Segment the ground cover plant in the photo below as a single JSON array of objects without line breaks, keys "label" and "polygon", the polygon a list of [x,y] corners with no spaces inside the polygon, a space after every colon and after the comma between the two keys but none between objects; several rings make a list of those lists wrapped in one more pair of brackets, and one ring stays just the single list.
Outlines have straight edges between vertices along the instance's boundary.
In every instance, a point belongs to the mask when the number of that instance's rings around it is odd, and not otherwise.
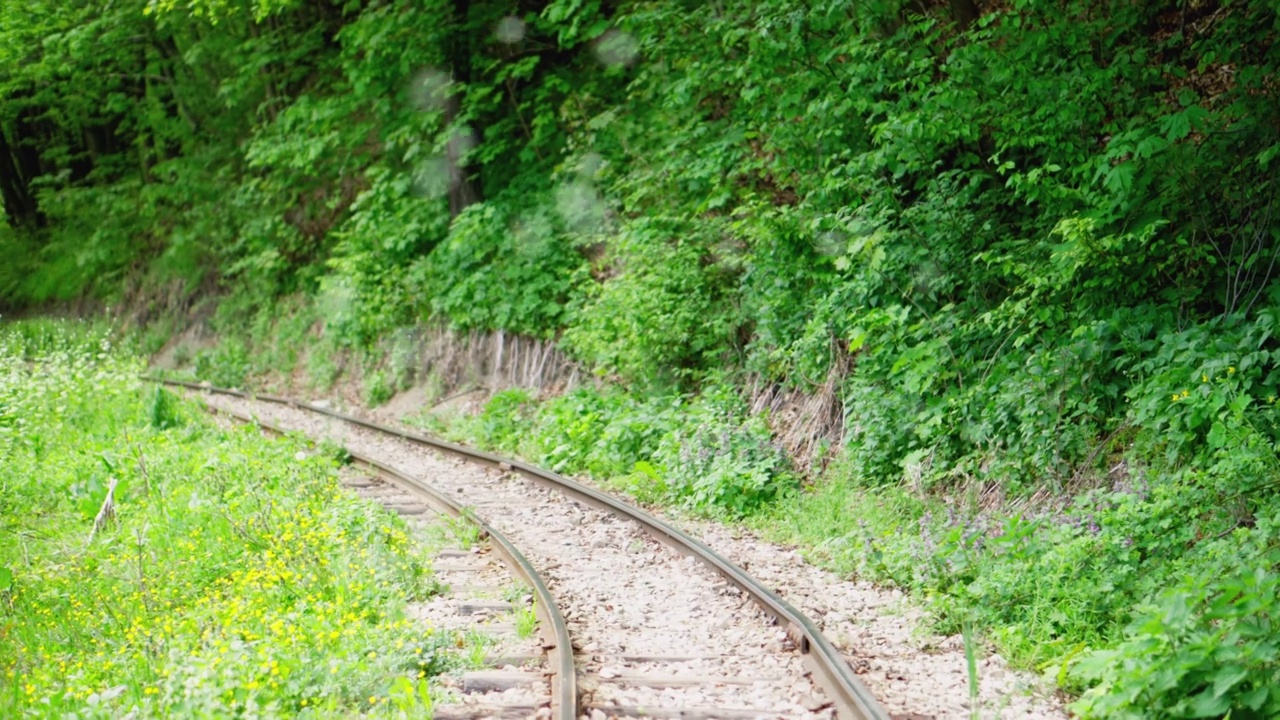
[{"label": "ground cover plant", "polygon": [[78,325],[43,322],[2,323],[0,332],[0,715],[7,717],[429,717],[428,681],[448,664],[448,643],[404,615],[406,602],[428,596],[436,587],[397,518],[339,489],[335,460],[297,440],[266,438],[253,428],[221,426],[180,398],[137,379],[145,364],[138,356],[114,346],[108,333]]},{"label": "ground cover plant", "polygon": [[488,448],[518,455],[561,473],[587,475],[616,484],[646,501],[671,503],[702,514],[741,520],[799,486],[785,452],[773,442],[763,419],[748,416],[740,398],[727,386],[692,397],[654,397],[641,400],[624,393],[583,388],[539,402],[528,392],[517,389],[495,394],[477,416],[461,416],[428,427],[444,434]]}]

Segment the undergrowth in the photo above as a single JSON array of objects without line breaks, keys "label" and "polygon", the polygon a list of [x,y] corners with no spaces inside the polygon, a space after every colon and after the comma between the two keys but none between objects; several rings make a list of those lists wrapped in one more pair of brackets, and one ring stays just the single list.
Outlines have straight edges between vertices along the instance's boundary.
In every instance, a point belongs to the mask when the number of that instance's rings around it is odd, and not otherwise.
[{"label": "undergrowth", "polygon": [[[561,472],[591,476],[642,501],[674,505],[696,513],[743,521],[775,540],[799,544],[813,560],[838,572],[908,589],[929,609],[933,631],[950,635],[974,629],[1016,666],[1044,673],[1060,687],[1081,696],[1072,709],[1089,718],[1204,717],[1273,718],[1280,709],[1280,652],[1273,636],[1280,514],[1274,445],[1230,409],[1219,418],[1218,449],[1207,455],[1204,468],[1131,466],[1076,495],[1064,494],[1033,502],[1012,498],[993,502],[979,486],[948,495],[909,483],[867,486],[848,455],[840,456],[809,488],[802,488],[760,417],[750,417],[728,387],[712,388],[700,396],[644,396],[585,388],[542,400],[521,389],[497,393],[476,416],[432,418],[430,429],[491,449],[517,454]],[[1229,382],[1214,383],[1205,376],[1203,396],[1231,392]]]},{"label": "undergrowth", "polygon": [[252,427],[224,428],[171,393],[139,382],[142,359],[113,346],[107,334],[80,326],[43,322],[0,325],[0,657],[0,715],[7,717],[429,717],[428,677],[448,668],[450,651],[434,632],[406,618],[405,603],[436,592],[430,572],[417,558],[402,522],[372,504],[340,491],[335,462],[294,439],[268,440]]},{"label": "undergrowth", "polygon": [[763,418],[749,416],[741,401],[727,385],[693,396],[660,396],[640,398],[620,392],[581,388],[540,402],[524,390],[514,389],[496,393],[477,416],[464,416],[440,428],[451,436],[524,457],[560,473],[588,475],[626,490],[642,501],[674,504],[698,513],[737,519],[756,512],[799,484],[784,451],[774,444]]}]

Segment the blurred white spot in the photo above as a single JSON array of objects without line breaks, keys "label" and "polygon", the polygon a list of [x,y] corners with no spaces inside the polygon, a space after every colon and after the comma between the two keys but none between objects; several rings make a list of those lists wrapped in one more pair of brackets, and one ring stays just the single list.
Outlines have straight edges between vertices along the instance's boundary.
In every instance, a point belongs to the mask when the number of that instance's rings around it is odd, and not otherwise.
[{"label": "blurred white spot", "polygon": [[322,280],[320,293],[317,299],[317,305],[325,322],[326,327],[341,328],[350,324],[357,316],[358,309],[357,305],[358,296],[349,278],[339,275],[329,275]]},{"label": "blurred white spot", "polygon": [[442,197],[448,194],[450,184],[449,161],[442,155],[437,155],[428,158],[421,163],[413,177],[415,191],[425,197]]},{"label": "blurred white spot", "polygon": [[511,235],[515,241],[515,250],[520,253],[528,253],[554,238],[556,233],[549,213],[536,211],[522,215],[512,221],[510,227]]},{"label": "blurred white spot", "polygon": [[584,178],[593,178],[599,170],[603,162],[602,157],[597,153],[593,152],[589,152],[582,157],[579,163],[579,171]]},{"label": "blurred white spot", "polygon": [[639,52],[638,43],[629,35],[620,31],[611,29],[596,40],[594,49],[597,59],[606,66],[629,66],[636,58]]},{"label": "blurred white spot", "polygon": [[412,100],[416,106],[425,111],[441,110],[445,105],[452,80],[448,73],[432,68],[424,68],[416,74],[410,84],[409,93]]},{"label": "blurred white spot", "polygon": [[451,157],[461,158],[477,145],[477,138],[475,132],[469,127],[464,125],[457,128],[450,137],[448,148]]},{"label": "blurred white spot", "polygon": [[814,240],[814,246],[816,251],[820,254],[830,256],[843,255],[847,250],[847,238],[844,233],[837,231],[826,231],[818,234]]},{"label": "blurred white spot", "polygon": [[512,16],[508,16],[501,19],[498,23],[495,29],[495,38],[500,42],[508,44],[513,44],[523,40],[525,33],[525,23],[517,17]]},{"label": "blurred white spot", "polygon": [[295,459],[300,462],[305,461],[307,457],[306,453],[302,451],[298,451],[295,455]]},{"label": "blurred white spot", "polygon": [[601,230],[604,224],[605,210],[604,200],[588,182],[576,181],[561,186],[556,193],[556,201],[557,209],[567,226],[575,232],[586,234]]}]

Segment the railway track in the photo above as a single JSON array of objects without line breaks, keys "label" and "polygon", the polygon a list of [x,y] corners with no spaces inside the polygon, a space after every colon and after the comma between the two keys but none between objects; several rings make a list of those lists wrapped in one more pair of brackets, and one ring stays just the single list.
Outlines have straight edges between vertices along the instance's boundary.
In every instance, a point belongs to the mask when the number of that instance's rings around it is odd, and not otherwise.
[{"label": "railway track", "polygon": [[[697,540],[652,515],[565,477],[528,464],[372,422],[325,407],[269,395],[258,395],[171,380],[156,381],[203,394],[209,407],[281,432],[290,431],[339,442],[357,463],[376,473],[402,507],[419,499],[437,512],[476,523],[514,574],[533,590],[546,659],[543,669],[490,674],[484,687],[496,689],[531,685],[550,676],[548,706],[530,714],[527,708],[478,708],[470,717],[537,717],[605,719],[614,717],[723,718],[839,718],[843,720],[885,720],[889,717],[814,623],[744,571]],[[440,717],[463,717],[451,709]]]}]

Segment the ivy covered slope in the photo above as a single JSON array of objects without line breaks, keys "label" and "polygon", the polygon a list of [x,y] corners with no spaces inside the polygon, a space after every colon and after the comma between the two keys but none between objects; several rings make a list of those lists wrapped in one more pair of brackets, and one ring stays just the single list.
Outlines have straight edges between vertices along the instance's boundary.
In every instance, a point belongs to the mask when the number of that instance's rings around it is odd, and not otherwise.
[{"label": "ivy covered slope", "polygon": [[268,440],[252,427],[226,428],[170,393],[139,383],[140,357],[113,347],[105,334],[75,326],[4,323],[0,328],[0,711],[4,717],[116,718],[223,717],[430,717],[428,681],[441,667],[440,636],[406,616],[406,603],[432,593],[435,586],[397,517],[340,489],[333,461],[292,440]]},{"label": "ivy covered slope", "polygon": [[[770,518],[838,566],[919,590],[946,631],[971,621],[1019,664],[1052,669],[1092,717],[1272,716],[1280,711],[1280,651],[1270,639],[1276,569],[1277,469],[1277,212],[1280,97],[1276,4],[1257,0],[1170,3],[783,0],[472,2],[428,0],[129,0],[113,3],[35,1],[0,5],[0,180],[8,226],[0,231],[0,304],[13,309],[80,297],[122,302],[147,318],[217,296],[216,326],[228,340],[203,367],[232,380],[269,358],[235,336],[300,338],[281,358],[327,370],[322,353],[370,347],[402,327],[428,323],[549,338],[609,385],[538,406],[519,394],[500,397],[473,432],[579,470],[626,477],[641,490],[709,511]],[[768,439],[782,421],[746,420],[740,390],[750,385],[825,394],[841,429],[836,444],[814,443],[816,494],[793,494],[799,478]],[[304,335],[317,319],[324,342]]]}]

